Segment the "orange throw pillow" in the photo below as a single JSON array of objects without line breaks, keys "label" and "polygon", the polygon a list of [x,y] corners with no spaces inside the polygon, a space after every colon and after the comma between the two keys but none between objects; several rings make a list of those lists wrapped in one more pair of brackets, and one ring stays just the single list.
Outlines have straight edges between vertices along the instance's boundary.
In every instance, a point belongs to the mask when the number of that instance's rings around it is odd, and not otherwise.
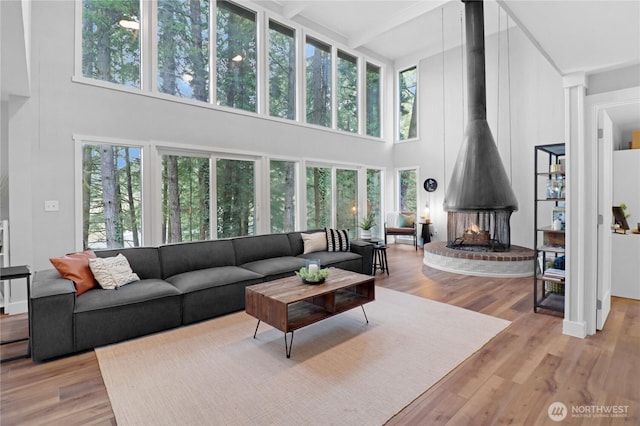
[{"label": "orange throw pillow", "polygon": [[62,257],[48,259],[58,271],[62,277],[73,281],[76,289],[76,293],[78,296],[99,285],[98,284],[89,266],[89,258],[95,258],[97,257],[92,250],[86,250],[80,253],[76,253],[68,254]]}]

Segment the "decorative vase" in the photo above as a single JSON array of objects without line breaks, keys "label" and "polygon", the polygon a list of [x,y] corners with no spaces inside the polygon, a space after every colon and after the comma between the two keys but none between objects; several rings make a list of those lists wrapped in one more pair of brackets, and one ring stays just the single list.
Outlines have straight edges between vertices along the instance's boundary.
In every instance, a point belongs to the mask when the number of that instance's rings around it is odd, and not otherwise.
[{"label": "decorative vase", "polygon": [[370,240],[371,238],[371,230],[362,230],[361,233],[361,238],[364,240]]}]

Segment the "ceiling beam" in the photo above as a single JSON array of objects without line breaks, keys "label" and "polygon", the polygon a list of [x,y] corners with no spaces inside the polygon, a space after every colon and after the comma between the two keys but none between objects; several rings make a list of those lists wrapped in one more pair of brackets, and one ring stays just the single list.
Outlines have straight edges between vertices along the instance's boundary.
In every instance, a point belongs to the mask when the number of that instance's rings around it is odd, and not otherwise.
[{"label": "ceiling beam", "polygon": [[394,28],[402,25],[414,19],[423,14],[428,13],[443,6],[447,1],[439,0],[435,1],[424,1],[400,10],[392,15],[376,22],[372,22],[369,26],[370,30],[364,32],[360,35],[349,39],[348,46],[353,49],[360,47],[366,44],[377,37]]},{"label": "ceiling beam", "polygon": [[510,8],[505,0],[496,0],[499,6],[501,7],[520,29],[535,47],[539,52],[560,75],[566,74],[559,68],[555,62],[533,35],[520,19],[516,16]]},{"label": "ceiling beam", "polygon": [[287,19],[291,19],[301,13],[305,8],[305,4],[302,2],[296,2],[290,1],[292,2],[287,2],[287,4],[282,7],[282,15]]}]

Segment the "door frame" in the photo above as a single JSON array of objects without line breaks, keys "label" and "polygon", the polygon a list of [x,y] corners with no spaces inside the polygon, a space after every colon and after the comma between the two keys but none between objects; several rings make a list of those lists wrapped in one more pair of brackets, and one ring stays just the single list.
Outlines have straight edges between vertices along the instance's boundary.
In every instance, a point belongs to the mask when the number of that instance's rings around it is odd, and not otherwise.
[{"label": "door frame", "polygon": [[[610,108],[640,102],[640,87],[631,88],[585,96],[586,137],[585,142],[586,146],[596,150],[591,166],[593,170],[599,170],[600,164],[600,158],[598,146],[598,136],[599,118],[603,112]],[[610,246],[608,256],[601,256],[602,247],[598,244],[592,250],[593,259],[596,263],[596,279],[586,281],[584,291],[584,309],[586,324],[586,335],[592,335],[596,333],[597,325],[597,312],[598,288],[602,285],[600,281],[600,271],[606,272],[606,267],[602,263],[603,258],[608,258],[610,263]],[[612,176],[608,176],[609,185],[596,188],[597,200],[595,204],[596,214],[603,214],[603,222],[602,226],[606,226],[605,215],[599,211],[599,200],[606,199],[604,193],[607,188],[612,192]],[[610,158],[609,171],[613,167],[611,154]],[[596,232],[601,228],[598,224]],[[611,193],[609,197],[613,198]]]}]

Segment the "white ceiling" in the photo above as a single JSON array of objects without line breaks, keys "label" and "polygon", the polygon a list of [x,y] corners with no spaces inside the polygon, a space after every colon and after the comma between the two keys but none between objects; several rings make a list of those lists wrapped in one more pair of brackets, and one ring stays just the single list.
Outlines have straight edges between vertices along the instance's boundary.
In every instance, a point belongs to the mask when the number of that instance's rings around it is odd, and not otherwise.
[{"label": "white ceiling", "polygon": [[[487,35],[506,28],[507,18],[510,25],[518,24],[561,74],[579,71],[591,73],[640,63],[640,0],[557,0],[553,1],[533,0],[485,0],[485,31]],[[445,49],[459,45],[462,39],[461,30],[464,5],[461,1],[419,0],[265,0],[257,2],[287,18],[302,23],[319,31],[326,29],[328,34],[342,38],[341,42],[354,49],[364,49],[392,62],[418,54],[423,58],[441,52],[444,39]]]}]

